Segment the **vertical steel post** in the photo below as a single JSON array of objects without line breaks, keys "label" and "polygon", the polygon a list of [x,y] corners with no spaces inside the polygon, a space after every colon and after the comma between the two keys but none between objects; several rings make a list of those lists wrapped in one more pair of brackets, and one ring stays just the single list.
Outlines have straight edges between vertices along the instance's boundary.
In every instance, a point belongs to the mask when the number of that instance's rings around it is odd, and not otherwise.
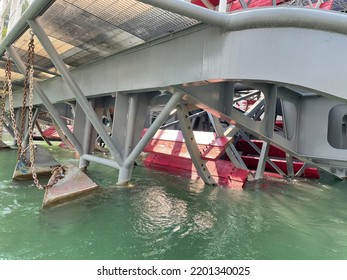
[{"label": "vertical steel post", "polygon": [[129,168],[132,164],[133,166],[134,162],[154,135],[158,130],[162,124],[168,117],[170,113],[176,106],[179,101],[184,94],[182,92],[178,91],[175,90],[172,97],[170,99],[165,106],[161,112],[150,127],[148,129],[144,135],[129,155],[125,160],[124,163],[124,167]]},{"label": "vertical steel post", "polygon": [[262,147],[258,164],[255,177],[256,181],[258,179],[262,179],[264,174],[266,164],[267,160],[266,160],[267,158],[270,146],[270,144],[266,142],[263,142],[263,146]]},{"label": "vertical steel post", "polygon": [[288,153],[286,153],[286,160],[287,170],[287,174],[290,178],[294,177],[295,174],[294,173],[293,156]]},{"label": "vertical steel post", "polygon": [[[69,141],[73,144],[76,150],[79,154],[81,156],[83,155],[83,151],[81,146],[80,144],[74,136],[61,118],[59,114],[45,94],[36,80],[34,80],[34,89],[49,112],[52,117],[63,131],[64,131],[64,134],[68,137]],[[22,74],[24,75],[26,70],[26,68],[23,62],[18,54],[12,45],[11,47],[7,48],[6,49],[10,56],[12,58]]]},{"label": "vertical steel post", "polygon": [[[292,155],[286,152],[286,158],[287,174],[289,177],[293,177],[296,176],[295,171],[294,173],[293,157]],[[285,139],[290,140],[288,136],[288,130],[286,116],[286,112],[285,114],[283,99],[280,99],[282,113],[283,131],[283,132]]]},{"label": "vertical steel post", "polygon": [[59,55],[42,27],[37,20],[29,20],[28,23],[39,40],[49,56],[53,63],[60,73],[62,77],[74,95],[77,101],[85,113],[87,117],[108,147],[112,155],[119,165],[123,165],[123,160],[120,153],[118,149],[109,136],[107,132],[101,123],[97,116],[95,112],[84,95],[82,91],[76,82],[71,76],[65,64],[62,59]]},{"label": "vertical steel post", "polygon": [[[89,153],[90,141],[91,139],[92,125],[88,118],[85,118],[85,123],[84,130],[83,135],[84,133],[83,139],[82,146],[84,154],[88,154]],[[79,168],[84,169],[88,167],[90,163],[91,162],[82,157],[81,156],[79,164]],[[91,106],[94,106],[93,101],[90,101]]]},{"label": "vertical steel post", "polygon": [[263,122],[265,122],[265,129],[264,133],[267,137],[271,138],[273,137],[275,120],[276,118],[276,114],[277,94],[277,86],[275,85],[271,85],[269,90],[264,92],[265,98],[265,113],[264,117]]},{"label": "vertical steel post", "polygon": [[[126,126],[125,138],[124,143],[123,158],[127,158],[129,155],[133,146],[133,141],[135,124],[136,116],[136,111],[138,99],[138,95],[134,96],[132,95],[129,99],[128,112],[128,116]],[[118,179],[118,184],[120,185],[124,185],[130,180],[133,168],[133,164],[128,167],[123,165],[120,169]]]}]

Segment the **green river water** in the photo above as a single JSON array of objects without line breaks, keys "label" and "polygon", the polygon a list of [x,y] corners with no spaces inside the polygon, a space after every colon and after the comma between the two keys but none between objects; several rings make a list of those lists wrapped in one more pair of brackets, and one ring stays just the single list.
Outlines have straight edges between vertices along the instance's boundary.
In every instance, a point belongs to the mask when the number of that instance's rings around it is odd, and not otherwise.
[{"label": "green river water", "polygon": [[[102,187],[99,190],[88,196],[60,206],[42,210],[41,205],[44,192],[37,190],[31,182],[12,182],[11,177],[15,164],[16,150],[0,150],[0,259],[129,259],[318,259],[347,259],[347,182],[337,180],[326,175],[320,180],[297,180],[289,182],[267,182],[249,183],[243,191],[219,187],[199,186],[191,183],[186,179],[137,166],[133,172],[133,188],[120,188],[115,186],[118,171],[92,163],[87,174]],[[78,160],[74,158],[74,153],[55,147],[48,147],[60,163],[72,162],[78,164]]]}]

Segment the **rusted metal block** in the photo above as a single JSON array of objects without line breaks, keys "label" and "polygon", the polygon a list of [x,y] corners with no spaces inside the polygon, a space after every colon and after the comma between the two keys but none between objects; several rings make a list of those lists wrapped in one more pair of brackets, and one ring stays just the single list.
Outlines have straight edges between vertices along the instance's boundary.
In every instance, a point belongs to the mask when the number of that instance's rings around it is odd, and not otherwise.
[{"label": "rusted metal block", "polygon": [[[50,176],[53,169],[54,168],[60,165],[49,152],[44,148],[38,145],[35,147],[36,151],[34,160],[37,174],[38,177]],[[16,165],[12,178],[15,180],[30,180],[32,177],[32,170],[29,165],[30,159],[29,149],[27,149],[23,157],[19,159]]]},{"label": "rusted metal block", "polygon": [[83,173],[80,169],[73,165],[63,165],[64,173],[62,177],[60,172],[54,172],[47,185],[54,185],[46,189],[43,201],[43,207],[46,207],[62,203],[76,198],[89,193],[94,190],[98,187],[96,183],[91,180],[87,175]]}]

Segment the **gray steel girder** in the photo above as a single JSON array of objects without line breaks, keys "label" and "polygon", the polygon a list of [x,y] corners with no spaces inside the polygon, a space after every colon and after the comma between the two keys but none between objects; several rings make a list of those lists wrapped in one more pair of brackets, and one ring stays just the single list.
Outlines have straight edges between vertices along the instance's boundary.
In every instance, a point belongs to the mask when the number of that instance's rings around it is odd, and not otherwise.
[{"label": "gray steel girder", "polygon": [[[305,88],[322,95],[343,100],[347,99],[347,94],[344,87],[347,64],[340,60],[347,44],[347,36],[322,30],[314,30],[295,28],[273,28],[253,29],[231,32],[224,32],[218,27],[207,27],[172,39],[167,38],[146,46],[142,46],[121,54],[116,55],[71,71],[71,75],[86,96],[109,95],[115,92],[146,92],[173,85],[200,83],[213,83],[226,80],[258,82],[267,82],[283,85],[294,85]],[[40,84],[53,103],[74,99],[74,95],[59,76]],[[15,94],[15,103],[18,107],[20,103],[20,94]],[[34,103],[42,103],[37,97]],[[323,55],[328,49],[330,56]],[[335,79],[326,79],[333,74]]]}]

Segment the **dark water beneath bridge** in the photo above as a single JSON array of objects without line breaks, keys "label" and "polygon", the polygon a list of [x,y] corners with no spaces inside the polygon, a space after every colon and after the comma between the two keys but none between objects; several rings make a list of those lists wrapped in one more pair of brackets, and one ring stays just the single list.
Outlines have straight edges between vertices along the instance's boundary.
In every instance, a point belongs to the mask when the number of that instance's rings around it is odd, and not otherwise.
[{"label": "dark water beneath bridge", "polygon": [[[15,164],[16,150],[1,150],[0,155],[0,259],[347,259],[347,182],[339,181],[327,176],[319,181],[265,182],[251,183],[242,191],[216,187],[203,187],[192,184],[186,179],[162,173],[138,166],[134,170],[132,188],[121,188],[115,187],[117,171],[95,164],[91,165],[88,174],[101,186],[100,190],[86,197],[55,208],[41,210],[43,192],[36,189],[31,182],[12,182],[11,177]],[[71,152],[54,147],[50,150],[61,163],[73,162],[78,163]]]}]

